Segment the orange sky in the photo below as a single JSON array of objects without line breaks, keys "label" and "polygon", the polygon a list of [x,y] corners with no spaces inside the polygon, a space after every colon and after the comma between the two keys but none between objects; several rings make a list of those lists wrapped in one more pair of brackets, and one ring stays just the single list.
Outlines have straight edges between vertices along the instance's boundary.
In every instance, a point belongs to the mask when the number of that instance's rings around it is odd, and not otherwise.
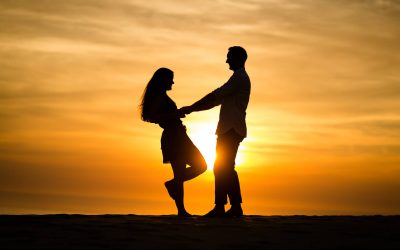
[{"label": "orange sky", "polygon": [[[175,85],[169,94],[179,106],[190,104],[225,82],[231,74],[225,61],[227,48],[233,45],[242,45],[250,55],[246,67],[252,82],[252,93],[248,111],[248,138],[241,144],[237,169],[240,174],[245,214],[400,214],[400,61],[400,4],[395,0],[341,1],[248,0],[244,1],[218,0],[158,1],[120,0],[22,1],[2,0],[0,7],[0,213],[91,213],[173,214],[175,209],[162,184],[172,176],[171,166],[162,164],[160,142],[161,129],[156,125],[142,122],[139,118],[138,107],[143,89],[154,71],[160,67],[170,67],[175,73]],[[189,115],[184,121],[190,136],[211,163],[215,143],[214,132],[218,117],[218,108],[208,111]],[[213,171],[185,184],[187,210],[195,214],[203,214],[213,206]]]}]

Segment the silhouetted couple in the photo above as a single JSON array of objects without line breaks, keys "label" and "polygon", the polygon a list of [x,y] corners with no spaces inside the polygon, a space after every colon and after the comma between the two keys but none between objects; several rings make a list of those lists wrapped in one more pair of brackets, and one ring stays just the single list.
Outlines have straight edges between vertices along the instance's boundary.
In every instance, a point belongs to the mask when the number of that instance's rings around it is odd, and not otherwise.
[{"label": "silhouetted couple", "polygon": [[[166,92],[172,89],[174,73],[170,69],[161,68],[156,71],[145,88],[141,105],[141,116],[144,121],[158,124],[163,130],[161,141],[161,146],[164,163],[170,163],[173,170],[174,178],[164,183],[170,196],[175,202],[179,216],[191,216],[186,210],[184,204],[184,187],[183,183],[203,173],[207,168],[205,159],[186,133],[186,129],[181,120],[186,115],[196,111],[208,110],[221,104],[219,120],[216,132],[217,136],[216,153],[216,159],[214,164],[215,188],[215,207],[204,216],[211,217],[239,217],[244,214],[241,206],[242,200],[238,175],[235,169],[235,159],[239,145],[246,136],[247,132],[245,119],[250,93],[250,80],[245,70],[245,62],[247,58],[247,52],[241,47],[235,46],[229,48],[226,62],[234,73],[227,82],[190,106],[186,106],[179,109]],[[226,213],[224,208],[228,197],[232,206]]]}]

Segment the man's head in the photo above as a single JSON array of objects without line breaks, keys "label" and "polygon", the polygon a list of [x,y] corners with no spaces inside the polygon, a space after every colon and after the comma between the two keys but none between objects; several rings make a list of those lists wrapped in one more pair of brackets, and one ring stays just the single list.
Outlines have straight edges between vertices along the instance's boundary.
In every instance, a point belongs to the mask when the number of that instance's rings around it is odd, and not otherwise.
[{"label": "man's head", "polygon": [[228,51],[226,63],[230,64],[229,65],[229,68],[234,71],[238,69],[243,68],[247,59],[247,54],[244,48],[243,48],[239,46],[233,46],[228,49]]}]

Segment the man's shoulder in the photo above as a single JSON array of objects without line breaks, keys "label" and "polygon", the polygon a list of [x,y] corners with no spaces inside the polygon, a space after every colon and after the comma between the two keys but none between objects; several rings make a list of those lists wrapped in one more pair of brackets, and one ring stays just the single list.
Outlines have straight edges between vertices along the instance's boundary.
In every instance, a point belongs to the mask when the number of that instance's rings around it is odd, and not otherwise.
[{"label": "man's shoulder", "polygon": [[248,74],[245,68],[241,68],[239,69],[235,71],[234,71],[233,75],[236,76],[248,76]]},{"label": "man's shoulder", "polygon": [[240,81],[250,81],[250,80],[249,76],[244,68],[240,69],[234,72],[234,78],[238,79]]}]

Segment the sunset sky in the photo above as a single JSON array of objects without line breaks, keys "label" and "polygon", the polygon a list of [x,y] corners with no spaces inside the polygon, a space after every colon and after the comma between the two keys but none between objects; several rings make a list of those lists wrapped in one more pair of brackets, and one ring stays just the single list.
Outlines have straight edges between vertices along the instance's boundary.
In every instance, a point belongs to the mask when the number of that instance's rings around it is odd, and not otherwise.
[{"label": "sunset sky", "polygon": [[[162,183],[173,177],[171,167],[162,163],[160,145],[161,127],[140,120],[138,107],[144,87],[157,68],[166,66],[175,72],[175,83],[169,94],[179,107],[191,104],[225,82],[233,74],[225,62],[229,46],[239,45],[245,48],[249,55],[246,68],[252,83],[252,92],[247,113],[248,135],[239,149],[237,167],[241,182],[245,214],[273,215],[300,214],[312,215],[339,214],[400,214],[400,2],[393,0],[189,0],[73,0],[65,1],[43,0],[0,0],[0,214],[40,213],[77,213],[100,214],[114,213],[153,214],[174,214],[175,208]],[[213,207],[214,178],[211,170],[219,108],[192,114],[183,119],[189,135],[206,157],[210,168],[205,174],[185,184],[186,205],[189,212],[202,215]]]}]

